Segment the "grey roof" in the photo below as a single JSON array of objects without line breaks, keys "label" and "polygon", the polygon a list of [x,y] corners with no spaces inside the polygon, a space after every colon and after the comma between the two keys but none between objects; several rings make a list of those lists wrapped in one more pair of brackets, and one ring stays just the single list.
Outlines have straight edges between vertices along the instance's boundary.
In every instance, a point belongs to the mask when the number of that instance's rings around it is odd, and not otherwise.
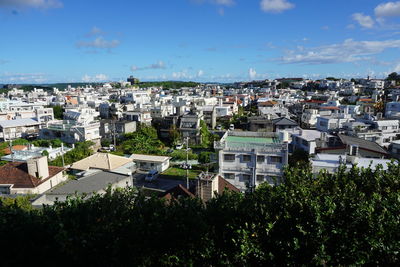
[{"label": "grey roof", "polygon": [[37,121],[33,119],[27,118],[23,118],[25,119],[8,120],[0,121],[0,127],[4,128],[15,127],[26,126],[35,125],[39,125],[41,124]]},{"label": "grey roof", "polygon": [[343,144],[348,145],[355,145],[362,149],[364,149],[372,151],[383,154],[387,154],[387,151],[378,144],[375,142],[370,141],[355,137],[345,135],[341,134],[338,134],[338,136]]},{"label": "grey roof", "polygon": [[80,194],[85,193],[90,194],[107,188],[108,185],[116,183],[129,177],[130,176],[111,172],[101,171],[89,176],[84,177],[77,180],[71,180],[65,184],[50,191],[45,194],[52,195],[63,195],[68,194],[68,195],[76,193]]},{"label": "grey roof", "polygon": [[279,118],[271,120],[273,121],[273,124],[278,125],[285,125],[296,126],[299,124],[293,120],[289,119],[285,117],[281,118]]}]

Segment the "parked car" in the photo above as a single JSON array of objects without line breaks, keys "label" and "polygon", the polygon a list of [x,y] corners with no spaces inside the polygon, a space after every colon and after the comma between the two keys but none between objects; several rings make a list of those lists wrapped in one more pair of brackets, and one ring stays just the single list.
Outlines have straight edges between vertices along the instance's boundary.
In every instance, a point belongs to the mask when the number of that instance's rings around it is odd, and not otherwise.
[{"label": "parked car", "polygon": [[234,129],[234,124],[230,124],[229,129],[229,130],[233,131]]},{"label": "parked car", "polygon": [[183,145],[181,144],[177,144],[175,148],[178,149],[182,149],[183,147]]},{"label": "parked car", "polygon": [[159,176],[159,172],[155,170],[150,170],[146,176],[145,179],[146,182],[151,182],[155,180]]},{"label": "parked car", "polygon": [[216,128],[216,130],[222,130],[222,126],[221,125],[217,125]]}]

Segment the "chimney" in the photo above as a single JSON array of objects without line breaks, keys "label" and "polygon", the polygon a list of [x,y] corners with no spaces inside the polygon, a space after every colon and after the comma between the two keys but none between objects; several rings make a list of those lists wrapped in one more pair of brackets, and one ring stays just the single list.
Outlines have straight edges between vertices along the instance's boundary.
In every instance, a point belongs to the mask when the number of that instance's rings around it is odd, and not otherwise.
[{"label": "chimney", "polygon": [[43,156],[43,157],[32,158],[27,160],[28,173],[33,176],[37,178],[44,179],[48,177],[49,175],[49,171],[47,159],[47,156]]}]

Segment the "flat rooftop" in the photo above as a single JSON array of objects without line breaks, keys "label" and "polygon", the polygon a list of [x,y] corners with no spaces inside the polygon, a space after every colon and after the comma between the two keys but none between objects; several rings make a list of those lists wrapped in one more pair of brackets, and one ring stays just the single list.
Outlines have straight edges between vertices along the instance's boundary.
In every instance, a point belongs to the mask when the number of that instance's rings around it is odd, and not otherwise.
[{"label": "flat rooftop", "polygon": [[248,143],[257,144],[271,144],[280,143],[280,142],[278,138],[270,137],[253,137],[235,136],[227,136],[226,141],[228,144],[228,146],[235,146],[235,144],[239,144],[237,145],[244,144],[250,144]]}]

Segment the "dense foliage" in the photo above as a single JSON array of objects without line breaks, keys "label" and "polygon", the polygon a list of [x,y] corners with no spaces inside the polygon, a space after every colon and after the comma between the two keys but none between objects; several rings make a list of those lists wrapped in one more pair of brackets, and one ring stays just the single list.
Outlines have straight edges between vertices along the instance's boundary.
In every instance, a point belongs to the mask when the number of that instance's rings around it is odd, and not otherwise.
[{"label": "dense foliage", "polygon": [[44,139],[38,139],[31,142],[32,144],[38,147],[48,147],[52,146],[53,148],[60,147],[61,147],[62,143],[63,142],[59,139],[46,140]]},{"label": "dense foliage", "polygon": [[55,119],[59,119],[61,120],[63,119],[63,115],[64,111],[62,106],[56,105],[51,107],[53,108],[53,112]]},{"label": "dense foliage", "polygon": [[390,73],[386,79],[392,81],[396,81],[397,83],[400,82],[400,74],[397,73],[397,72],[394,72]]},{"label": "dense foliage", "polygon": [[161,155],[164,153],[162,149],[163,149],[163,144],[158,138],[156,129],[152,127],[148,126],[140,126],[137,132],[129,133],[124,135],[124,139],[118,148],[121,151],[126,154],[134,154],[132,153],[141,154],[152,154]]},{"label": "dense foliage", "polygon": [[[71,150],[64,154],[64,161],[65,165],[68,165],[80,160],[81,160],[93,154],[94,153],[92,149],[90,148],[93,146],[93,142],[89,141],[84,141],[86,142],[78,142],[75,144],[75,148]],[[63,161],[61,155],[54,160],[50,162],[49,163],[50,166],[63,166]]]},{"label": "dense foliage", "polygon": [[148,199],[137,195],[133,189],[121,190],[113,193],[109,191],[103,196],[98,195],[86,201],[81,198],[72,199],[41,210],[27,211],[17,206],[0,206],[0,250],[2,254],[2,266],[29,264],[32,259],[45,265],[60,261],[64,265],[111,266],[129,265],[134,266],[214,266],[218,265],[253,266],[311,265],[316,266],[353,266],[357,265],[390,266],[399,264],[400,232],[400,165],[391,164],[387,171],[355,168],[346,173],[343,168],[335,175],[322,173],[316,177],[306,169],[294,168],[286,171],[284,184],[274,187],[262,185],[253,193],[246,195],[226,192],[204,205],[199,199],[181,199],[169,203],[156,197]]}]

